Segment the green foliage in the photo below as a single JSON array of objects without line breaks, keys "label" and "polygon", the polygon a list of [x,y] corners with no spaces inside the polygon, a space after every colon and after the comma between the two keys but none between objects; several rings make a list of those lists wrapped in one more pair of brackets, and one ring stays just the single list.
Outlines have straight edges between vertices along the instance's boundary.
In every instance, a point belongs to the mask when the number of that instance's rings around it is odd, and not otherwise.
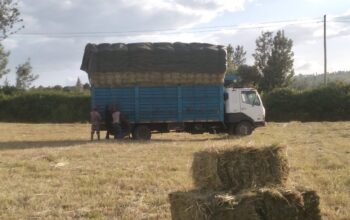
[{"label": "green foliage", "polygon": [[25,27],[17,24],[19,24],[23,22],[23,21],[20,17],[20,13],[18,9],[18,4],[16,1],[10,0],[0,0],[0,40],[2,40],[6,38],[10,35],[17,32],[18,31],[23,28]]},{"label": "green foliage", "polygon": [[28,89],[32,83],[34,81],[38,79],[39,75],[36,75],[32,73],[32,65],[31,67],[30,59],[28,59],[25,63],[20,65],[16,67],[16,76],[17,74],[16,81],[16,87],[20,89]]},{"label": "green foliage", "polygon": [[255,65],[260,73],[263,74],[264,70],[267,66],[267,63],[270,56],[273,44],[273,33],[271,32],[262,32],[261,36],[256,40],[256,47],[255,52],[253,55],[253,56],[255,60]]},{"label": "green foliage", "polygon": [[69,93],[62,91],[37,90],[22,92],[13,90],[10,96],[2,91],[0,94],[0,121],[13,122],[30,122],[39,123],[48,122],[59,123],[80,122],[84,122],[88,120],[90,108],[90,99],[89,95],[81,93],[79,94]]},{"label": "green foliage", "polygon": [[263,77],[260,83],[260,89],[263,91],[270,91],[275,88],[286,87],[290,82],[291,78],[294,74],[293,64],[294,62],[293,58],[294,54],[292,51],[293,41],[290,39],[286,38],[283,31],[278,31],[274,38],[272,47],[271,54],[268,59],[267,65],[263,71]]},{"label": "green foliage", "polygon": [[255,66],[254,66],[243,65],[239,66],[237,70],[237,74],[238,82],[237,81],[238,86],[251,87],[256,87],[260,80],[261,76]]},{"label": "green foliage", "polygon": [[349,112],[350,108],[350,85],[343,85],[333,84],[326,87],[320,87],[316,89],[303,91],[298,91],[286,88],[282,89],[277,89],[269,93],[263,95],[264,104],[266,109],[266,117],[268,121],[335,121],[350,120],[350,116]]},{"label": "green foliage", "polygon": [[9,52],[6,52],[2,44],[0,44],[0,79],[5,75],[9,73],[10,70],[7,67],[8,62],[8,58],[10,54]]},{"label": "green foliage", "polygon": [[229,44],[226,49],[227,53],[227,74],[233,74],[241,65],[245,64],[246,60],[246,52],[244,49],[244,47],[239,45],[234,48],[233,47],[231,44]]},{"label": "green foliage", "polygon": [[245,51],[243,46],[238,45],[233,49],[232,60],[234,66],[236,70],[237,69],[240,67],[240,66],[245,64],[246,60],[246,51]]},{"label": "green foliage", "polygon": [[252,55],[255,59],[255,65],[262,77],[259,83],[259,90],[267,92],[272,90],[276,88],[280,88],[289,85],[294,74],[293,64],[294,62],[293,58],[294,54],[292,51],[293,41],[284,36],[284,31],[279,30],[273,38],[273,32],[263,32],[261,36],[256,40],[256,47],[255,54]]},{"label": "green foliage", "polygon": [[233,48],[231,44],[230,44],[226,47],[227,55],[227,72],[225,73],[230,73],[234,72],[233,57]]},{"label": "green foliage", "polygon": [[[89,120],[90,103],[90,94],[86,91],[81,93],[69,92],[52,88],[34,89],[27,91],[11,87],[3,87],[0,91],[0,121],[9,122],[25,122],[44,123],[48,122],[59,123],[85,122]],[[267,121],[335,121],[350,120],[350,84],[331,84],[326,87],[320,87],[316,89],[303,91],[298,91],[288,88],[276,89],[268,93],[263,93],[263,99],[266,110],[266,114]]]},{"label": "green foliage", "polygon": [[[320,74],[316,75],[312,74],[310,75],[297,75],[292,78],[292,83],[288,86],[295,89],[302,90],[313,89],[318,87],[324,85],[324,74]],[[327,74],[327,78],[328,84],[339,83],[350,83],[350,71],[340,71],[336,72],[330,73]]]},{"label": "green foliage", "polygon": [[75,88],[77,92],[82,92],[83,90],[83,84],[82,84],[80,79],[78,76],[77,81],[75,87]]}]

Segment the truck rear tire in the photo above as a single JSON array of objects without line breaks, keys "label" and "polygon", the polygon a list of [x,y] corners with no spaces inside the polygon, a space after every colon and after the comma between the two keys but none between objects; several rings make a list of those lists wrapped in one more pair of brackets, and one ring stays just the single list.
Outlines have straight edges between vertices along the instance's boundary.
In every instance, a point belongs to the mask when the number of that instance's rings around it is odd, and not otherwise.
[{"label": "truck rear tire", "polygon": [[143,125],[139,125],[141,126],[137,126],[134,130],[132,134],[133,139],[138,140],[150,140],[151,138],[151,130],[147,127],[149,126]]},{"label": "truck rear tire", "polygon": [[244,121],[242,122],[241,122],[236,126],[235,130],[237,135],[244,136],[250,135],[251,134],[253,129],[252,130],[252,126],[250,122]]},{"label": "truck rear tire", "polygon": [[233,124],[229,124],[227,132],[229,135],[235,135],[236,133],[235,128],[237,127]]}]

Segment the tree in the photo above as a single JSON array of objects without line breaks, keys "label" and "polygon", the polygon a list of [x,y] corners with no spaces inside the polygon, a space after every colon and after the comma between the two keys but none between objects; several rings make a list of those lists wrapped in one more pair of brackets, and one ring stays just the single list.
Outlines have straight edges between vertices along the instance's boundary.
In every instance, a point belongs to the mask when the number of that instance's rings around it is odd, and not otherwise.
[{"label": "tree", "polygon": [[32,73],[32,65],[31,67],[30,59],[28,59],[25,63],[20,65],[16,67],[16,88],[22,89],[26,89],[29,88],[33,81],[37,80],[39,76]]},{"label": "tree", "polygon": [[86,83],[83,85],[83,89],[86,90],[90,90],[90,84],[88,83]]},{"label": "tree", "polygon": [[8,79],[9,78],[5,78],[3,87],[10,87],[10,83]]},{"label": "tree", "polygon": [[267,62],[267,66],[263,70],[263,77],[260,83],[261,90],[265,91],[269,91],[275,88],[288,86],[294,74],[293,64],[294,60],[293,58],[294,54],[292,51],[293,41],[285,37],[284,31],[279,30],[273,40],[273,45],[270,56],[269,55]]},{"label": "tree", "polygon": [[273,44],[273,33],[271,32],[262,32],[261,36],[256,40],[256,47],[255,52],[253,55],[253,56],[255,59],[255,65],[257,69],[260,73],[262,76],[264,73],[264,71],[267,66],[267,64],[269,57],[270,57]]},{"label": "tree", "polygon": [[77,92],[81,92],[83,90],[83,86],[79,77],[78,76],[77,81],[75,87],[75,89]]},{"label": "tree", "polygon": [[237,74],[238,82],[237,82],[239,86],[252,87],[256,87],[258,84],[261,78],[261,75],[260,75],[258,70],[257,70],[256,66],[242,65],[240,66],[239,66],[237,70]]},{"label": "tree", "polygon": [[233,62],[233,48],[231,44],[229,44],[226,49],[227,53],[227,73],[232,74],[233,72],[234,67]]},{"label": "tree", "polygon": [[8,59],[10,53],[6,51],[5,51],[4,47],[0,44],[0,79],[5,75],[9,73],[9,71],[11,70],[7,69]]},{"label": "tree", "polygon": [[238,46],[233,49],[232,60],[233,65],[236,70],[242,65],[245,64],[246,60],[245,55],[246,57],[246,51],[245,51],[243,46],[238,45]]},{"label": "tree", "polygon": [[22,25],[17,26],[24,21],[20,17],[20,13],[18,9],[18,4],[16,1],[10,0],[0,0],[0,40],[2,40],[6,38],[10,35],[20,30],[25,27]]}]

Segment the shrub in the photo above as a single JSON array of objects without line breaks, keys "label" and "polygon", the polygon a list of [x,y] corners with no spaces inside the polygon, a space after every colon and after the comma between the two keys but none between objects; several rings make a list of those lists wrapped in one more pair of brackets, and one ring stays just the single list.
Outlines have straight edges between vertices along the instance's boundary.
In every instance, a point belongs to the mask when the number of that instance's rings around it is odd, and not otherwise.
[{"label": "shrub", "polygon": [[299,92],[292,89],[277,89],[263,96],[264,104],[266,108],[266,117],[268,121],[290,121],[294,120],[303,121],[333,121],[350,120],[350,85],[338,85],[334,84],[327,87],[320,87],[316,89]]},{"label": "shrub", "polygon": [[77,94],[66,94],[63,92],[47,92],[38,91],[34,92],[27,92],[20,94],[0,99],[0,121],[13,122],[53,122],[57,123],[82,122],[89,120],[90,100],[89,95]]}]

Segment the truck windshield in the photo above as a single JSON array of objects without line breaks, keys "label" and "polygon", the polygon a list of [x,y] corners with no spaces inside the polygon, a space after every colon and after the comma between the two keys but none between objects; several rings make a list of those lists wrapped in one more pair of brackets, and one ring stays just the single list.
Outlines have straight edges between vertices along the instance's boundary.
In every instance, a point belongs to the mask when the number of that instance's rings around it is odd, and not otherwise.
[{"label": "truck windshield", "polygon": [[258,96],[257,95],[256,91],[243,91],[241,92],[242,102],[247,104],[260,106],[260,100]]}]

